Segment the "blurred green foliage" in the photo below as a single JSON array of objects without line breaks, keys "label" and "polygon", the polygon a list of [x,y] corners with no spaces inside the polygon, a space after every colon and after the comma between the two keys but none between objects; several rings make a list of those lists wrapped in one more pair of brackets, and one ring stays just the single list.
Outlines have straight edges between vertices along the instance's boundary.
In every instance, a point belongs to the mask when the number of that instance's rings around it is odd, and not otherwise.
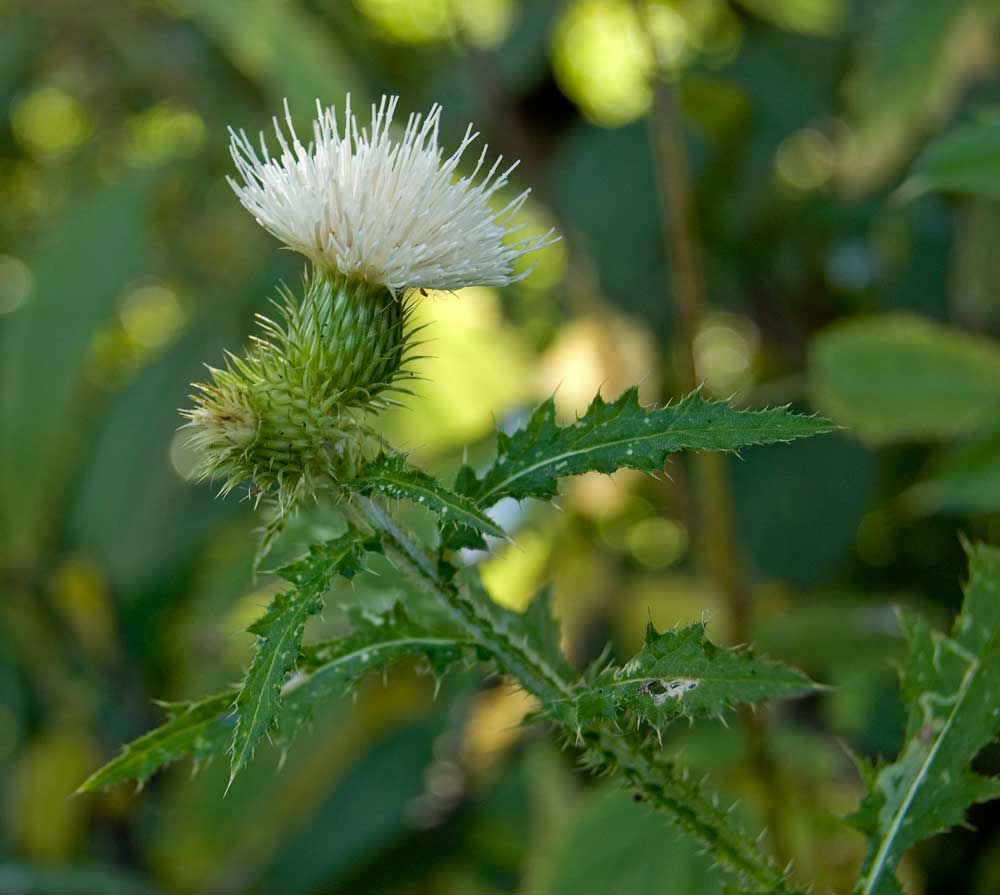
[{"label": "blurred green foliage", "polygon": [[[555,389],[561,414],[580,410],[600,386],[609,399],[636,380],[646,401],[674,396],[671,297],[655,162],[646,121],[654,62],[667,67],[682,98],[710,307],[694,351],[707,390],[747,406],[812,402],[847,428],[837,437],[751,451],[728,464],[740,541],[754,597],[752,627],[757,644],[836,689],[771,711],[767,739],[777,791],[763,792],[743,733],[702,721],[668,741],[762,824],[770,800],[786,806],[783,849],[822,891],[846,892],[862,856],[863,840],[835,819],[856,807],[862,788],[842,744],[866,756],[897,754],[904,717],[891,665],[902,647],[891,603],[919,608],[943,626],[957,608],[965,565],[957,534],[996,541],[1000,535],[1000,412],[996,112],[1000,105],[997,5],[989,0],[649,0],[650,44],[628,0],[129,0],[99,3],[0,1],[0,802],[0,893],[511,893],[716,891],[697,860],[639,807],[574,774],[572,759],[519,724],[531,707],[518,693],[454,672],[440,689],[405,668],[330,706],[288,753],[282,770],[260,759],[223,799],[225,768],[173,768],[140,791],[70,798],[87,773],[162,717],[151,699],[188,700],[229,687],[250,654],[246,628],[278,587],[270,576],[250,580],[255,520],[250,504],[193,484],[177,413],[201,367],[240,345],[280,279],[295,282],[301,267],[245,214],[227,187],[226,125],[264,129],[284,98],[304,123],[316,98],[339,104],[348,90],[358,108],[384,91],[399,93],[406,112],[443,102],[446,145],[473,119],[493,148],[523,160],[519,184],[535,188],[525,220],[558,227],[564,237],[516,287],[427,298],[419,312],[433,341],[419,396],[384,422],[392,437],[442,473],[480,459],[493,418],[508,423]],[[623,657],[638,648],[647,617],[661,629],[707,616],[713,637],[725,640],[734,623],[699,558],[683,462],[662,482],[625,474],[576,480],[561,497],[562,514],[531,503],[504,509],[516,542],[490,560],[486,580],[495,596],[518,607],[551,575],[569,657],[582,666],[610,636]],[[1000,879],[1000,808],[974,810],[975,835],[962,830],[917,848],[902,867],[912,892],[987,895]],[[417,598],[386,564],[378,583],[336,589],[326,603],[380,607]],[[314,533],[332,524],[321,507],[301,525]],[[343,619],[332,609],[317,626],[334,632]],[[980,770],[997,771],[998,754],[986,751]]]}]

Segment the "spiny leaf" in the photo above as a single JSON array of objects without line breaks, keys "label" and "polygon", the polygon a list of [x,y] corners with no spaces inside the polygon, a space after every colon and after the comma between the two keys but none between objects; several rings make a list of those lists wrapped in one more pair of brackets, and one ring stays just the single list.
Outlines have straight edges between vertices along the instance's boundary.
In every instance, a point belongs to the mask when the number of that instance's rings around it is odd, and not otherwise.
[{"label": "spiny leaf", "polygon": [[362,559],[367,549],[375,549],[376,543],[368,543],[358,530],[352,528],[339,538],[311,548],[309,556],[279,570],[278,574],[293,584],[293,588],[278,594],[265,614],[250,626],[249,631],[257,635],[257,650],[236,699],[237,724],[233,734],[230,783],[249,760],[259,739],[273,725],[279,709],[282,685],[297,663],[306,620],[321,610],[323,597],[335,576],[352,577],[362,569]]},{"label": "spiny leaf", "polygon": [[598,394],[584,415],[571,425],[558,426],[554,400],[550,398],[534,410],[526,426],[510,436],[500,432],[496,462],[480,478],[463,469],[456,487],[483,507],[491,506],[502,498],[554,497],[559,478],[594,471],[609,473],[624,467],[650,472],[659,472],[668,454],[682,450],[736,451],[745,446],[790,440],[831,431],[831,424],[819,418],[794,414],[783,408],[751,412],[735,410],[724,402],[707,400],[697,390],[677,403],[656,410],[641,407],[635,386],[609,404]]},{"label": "spiny leaf", "polygon": [[473,644],[452,628],[430,628],[411,618],[400,603],[396,603],[387,611],[378,613],[354,607],[348,613],[353,630],[349,635],[302,648],[299,672],[287,681],[283,690],[283,703],[277,738],[280,745],[287,745],[303,722],[310,718],[313,708],[331,695],[353,685],[369,673],[384,671],[404,657],[421,657],[435,677],[439,677],[452,665],[461,659],[465,650]]},{"label": "spiny leaf", "polygon": [[[355,683],[369,673],[382,671],[406,656],[422,656],[436,676],[442,674],[449,665],[460,659],[471,643],[449,629],[431,629],[413,620],[398,603],[385,612],[377,613],[356,609],[349,611],[353,632],[338,638],[303,647],[298,672],[284,684],[275,740],[285,748],[317,705]],[[199,762],[223,754],[230,743],[234,721],[232,707],[238,691],[230,690],[193,703],[164,704],[170,716],[168,722],[125,746],[120,754],[81,784],[80,792],[95,791],[132,778],[142,783],[158,770],[190,754]]]},{"label": "spiny leaf", "polygon": [[506,533],[474,501],[447,488],[425,472],[408,465],[403,455],[383,453],[363,468],[357,477],[361,493],[369,493],[373,488],[386,496],[397,499],[404,498],[424,506],[441,517],[442,522],[451,522],[479,533],[505,539]]},{"label": "spiny leaf", "polygon": [[164,703],[169,719],[166,723],[124,746],[120,754],[89,777],[78,789],[78,793],[97,791],[126,780],[135,780],[141,785],[156,771],[188,755],[194,755],[196,762],[206,760],[225,751],[232,734],[233,722],[231,711],[236,691],[230,690],[196,702]]},{"label": "spiny leaf", "polygon": [[896,761],[877,767],[861,766],[867,794],[851,822],[868,836],[868,849],[855,895],[898,895],[901,889],[893,873],[904,853],[917,843],[962,822],[970,805],[1000,797],[1000,779],[983,777],[970,770],[970,761],[1000,732],[1000,712],[997,708],[1000,691],[1000,550],[982,545],[970,548],[970,574],[963,605],[950,637],[931,629],[921,617],[913,616],[903,619],[909,655],[901,673],[901,687],[908,714],[905,744]]},{"label": "spiny leaf", "polygon": [[775,661],[757,657],[748,649],[728,649],[714,645],[706,636],[704,624],[697,623],[677,630],[658,633],[652,624],[648,624],[644,648],[623,667],[608,667],[598,675],[578,698],[581,722],[600,717],[644,722],[660,733],[677,717],[717,717],[735,704],[804,695],[816,689],[816,685],[800,672]]}]

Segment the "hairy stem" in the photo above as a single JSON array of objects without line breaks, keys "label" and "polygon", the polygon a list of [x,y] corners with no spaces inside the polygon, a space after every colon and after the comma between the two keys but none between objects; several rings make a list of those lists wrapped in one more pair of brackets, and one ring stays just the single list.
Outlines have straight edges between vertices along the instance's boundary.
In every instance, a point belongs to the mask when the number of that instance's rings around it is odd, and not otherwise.
[{"label": "hairy stem", "polygon": [[388,554],[402,570],[431,595],[471,639],[490,653],[504,672],[511,674],[525,690],[537,697],[563,728],[566,739],[584,747],[586,760],[596,771],[615,771],[648,802],[669,816],[684,833],[700,841],[719,864],[764,893],[795,895],[786,885],[784,876],[757,847],[755,841],[736,827],[729,816],[671,764],[652,758],[650,744],[637,734],[627,734],[603,724],[577,729],[558,709],[573,698],[577,685],[493,624],[488,608],[481,605],[477,595],[462,587],[440,570],[437,562],[400,527],[380,503],[370,498],[355,496],[348,508],[349,514],[381,534]]},{"label": "hairy stem", "polygon": [[352,502],[356,514],[369,526],[381,534],[390,557],[436,600],[458,626],[476,643],[486,648],[505,671],[516,677],[524,689],[536,696],[544,705],[566,701],[573,696],[573,684],[563,679],[558,672],[499,631],[479,601],[440,572],[434,559],[404,531],[378,501],[357,495]]},{"label": "hairy stem", "polygon": [[733,826],[729,811],[717,805],[715,800],[708,798],[697,783],[690,780],[672,764],[655,760],[647,754],[648,750],[635,736],[603,732],[593,735],[595,742],[593,749],[603,760],[604,767],[615,770],[652,806],[669,815],[674,823],[690,837],[703,843],[707,851],[717,863],[753,885],[755,890],[773,895],[795,895],[796,890],[789,887],[784,874],[767,859],[755,841]]}]

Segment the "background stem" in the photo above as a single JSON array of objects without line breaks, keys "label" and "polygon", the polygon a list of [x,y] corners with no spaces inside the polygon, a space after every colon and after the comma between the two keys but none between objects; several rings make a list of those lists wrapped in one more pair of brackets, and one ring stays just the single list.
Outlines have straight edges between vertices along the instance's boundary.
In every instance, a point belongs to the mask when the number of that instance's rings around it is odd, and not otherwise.
[{"label": "background stem", "polygon": [[[678,394],[685,395],[700,384],[694,343],[704,317],[705,290],[693,193],[683,138],[683,123],[676,89],[667,79],[648,25],[644,3],[635,1],[656,70],[651,80],[652,106],[649,120],[663,220],[664,255],[669,260],[675,325],[674,362]],[[695,453],[692,458],[694,486],[693,525],[702,561],[726,602],[734,643],[748,643],[751,633],[751,593],[742,563],[733,517],[733,508],[724,456],[716,453]],[[766,711],[756,712],[744,705],[739,712],[750,742],[751,758],[759,783],[760,797],[773,849],[782,865],[789,860],[784,813],[787,803],[776,766],[769,755],[766,738]]]}]

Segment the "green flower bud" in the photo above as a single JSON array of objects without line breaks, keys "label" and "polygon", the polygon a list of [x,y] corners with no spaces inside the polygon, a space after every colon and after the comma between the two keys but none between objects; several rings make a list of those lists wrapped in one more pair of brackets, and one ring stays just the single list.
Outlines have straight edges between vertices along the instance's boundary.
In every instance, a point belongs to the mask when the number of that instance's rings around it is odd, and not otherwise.
[{"label": "green flower bud", "polygon": [[392,391],[400,391],[399,380],[412,377],[403,367],[407,351],[409,303],[384,287],[316,272],[306,280],[301,303],[287,289],[283,292],[277,321],[258,315],[262,335],[254,337],[243,356],[229,355],[225,369],[210,368],[212,383],[196,385],[195,408],[184,412],[193,431],[191,441],[202,456],[200,475],[225,477],[224,492],[247,480],[256,494],[275,493],[282,506],[350,474],[373,437],[365,423],[365,415],[392,404]]}]

